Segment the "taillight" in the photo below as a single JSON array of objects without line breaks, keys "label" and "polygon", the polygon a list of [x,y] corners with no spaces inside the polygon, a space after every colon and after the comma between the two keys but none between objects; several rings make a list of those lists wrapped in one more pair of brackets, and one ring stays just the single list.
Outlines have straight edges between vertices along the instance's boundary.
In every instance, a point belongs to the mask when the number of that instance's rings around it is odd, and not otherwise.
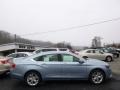
[{"label": "taillight", "polygon": [[14,63],[12,58],[8,60],[8,62],[11,66],[11,68],[15,68],[16,66],[16,64]]},{"label": "taillight", "polygon": [[4,61],[0,61],[2,64],[7,64],[8,62],[8,60],[2,60]]},{"label": "taillight", "polygon": [[17,66],[14,64],[12,64],[11,67],[14,68]]},{"label": "taillight", "polygon": [[6,62],[10,64],[10,65],[13,70],[16,66],[17,65],[13,62],[13,58],[8,58],[8,60]]}]

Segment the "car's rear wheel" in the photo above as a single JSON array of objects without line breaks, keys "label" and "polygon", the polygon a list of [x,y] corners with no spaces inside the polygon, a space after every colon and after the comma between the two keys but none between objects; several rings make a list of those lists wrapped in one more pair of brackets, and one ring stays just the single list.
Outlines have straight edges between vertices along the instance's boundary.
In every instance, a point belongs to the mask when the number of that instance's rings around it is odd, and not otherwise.
[{"label": "car's rear wheel", "polygon": [[112,57],[111,56],[107,56],[106,59],[107,62],[111,62],[112,61]]},{"label": "car's rear wheel", "polygon": [[25,80],[26,84],[33,87],[33,86],[37,86],[41,81],[41,77],[39,73],[34,71],[32,71],[28,72],[25,76]]},{"label": "car's rear wheel", "polygon": [[89,78],[91,82],[92,83],[97,85],[103,83],[105,79],[105,75],[103,71],[101,70],[93,70],[90,74]]}]

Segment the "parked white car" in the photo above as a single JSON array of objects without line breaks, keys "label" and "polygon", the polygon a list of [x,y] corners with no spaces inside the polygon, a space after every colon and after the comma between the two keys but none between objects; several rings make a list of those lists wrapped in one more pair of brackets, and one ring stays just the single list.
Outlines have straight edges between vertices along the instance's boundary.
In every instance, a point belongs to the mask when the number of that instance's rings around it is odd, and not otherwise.
[{"label": "parked white car", "polygon": [[13,53],[6,56],[8,57],[17,58],[30,56],[33,54],[29,52],[15,52],[17,53]]},{"label": "parked white car", "polygon": [[104,60],[110,62],[113,60],[113,55],[112,54],[103,52],[97,49],[85,49],[87,50],[80,51],[79,54],[81,57],[86,58],[91,58],[95,59]]},{"label": "parked white car", "polygon": [[69,49],[65,48],[41,48],[39,49],[34,51],[33,53],[36,54],[43,52],[54,51],[71,51]]}]

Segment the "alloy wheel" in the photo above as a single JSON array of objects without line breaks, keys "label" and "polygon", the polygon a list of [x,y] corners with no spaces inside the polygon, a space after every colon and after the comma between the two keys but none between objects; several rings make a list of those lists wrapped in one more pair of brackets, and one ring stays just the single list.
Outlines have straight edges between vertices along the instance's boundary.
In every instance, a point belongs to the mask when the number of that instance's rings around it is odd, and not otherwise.
[{"label": "alloy wheel", "polygon": [[40,80],[39,75],[37,73],[33,72],[29,73],[26,77],[26,81],[29,86],[34,86],[38,85],[38,84]]},{"label": "alloy wheel", "polygon": [[91,73],[91,77],[90,78],[92,83],[97,84],[101,84],[104,80],[104,73],[103,72],[99,70],[96,70]]}]

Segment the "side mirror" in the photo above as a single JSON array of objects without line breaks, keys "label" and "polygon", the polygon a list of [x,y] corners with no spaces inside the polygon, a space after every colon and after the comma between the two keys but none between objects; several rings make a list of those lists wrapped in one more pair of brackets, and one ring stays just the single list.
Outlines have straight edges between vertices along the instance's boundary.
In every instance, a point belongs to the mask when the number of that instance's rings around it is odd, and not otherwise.
[{"label": "side mirror", "polygon": [[77,61],[81,64],[83,64],[85,62],[81,60]]}]

